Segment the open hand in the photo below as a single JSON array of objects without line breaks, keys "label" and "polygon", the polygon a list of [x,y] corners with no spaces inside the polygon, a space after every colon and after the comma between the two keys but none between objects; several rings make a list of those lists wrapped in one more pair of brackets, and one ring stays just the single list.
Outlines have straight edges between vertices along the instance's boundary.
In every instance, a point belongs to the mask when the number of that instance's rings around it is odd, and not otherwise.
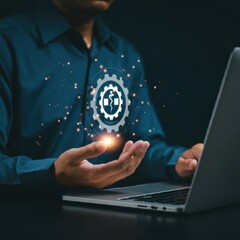
[{"label": "open hand", "polygon": [[122,152],[118,159],[107,163],[101,164],[95,164],[90,163],[87,159],[95,157],[100,155],[105,152],[107,147],[105,143],[101,141],[98,141],[80,148],[71,149],[61,154],[54,164],[55,170],[55,176],[58,183],[63,186],[76,187],[84,187],[103,188],[108,186],[134,173],[134,172],[142,160],[149,146],[149,142],[139,141],[134,144],[131,140],[126,143]]}]

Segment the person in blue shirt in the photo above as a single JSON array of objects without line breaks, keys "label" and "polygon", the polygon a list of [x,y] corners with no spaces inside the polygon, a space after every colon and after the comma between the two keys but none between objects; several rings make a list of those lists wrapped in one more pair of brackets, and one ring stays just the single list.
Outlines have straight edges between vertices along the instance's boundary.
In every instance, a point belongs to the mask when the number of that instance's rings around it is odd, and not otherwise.
[{"label": "person in blue shirt", "polygon": [[[165,180],[176,180],[191,177],[196,167],[203,148],[203,144],[196,144],[190,149],[178,146],[169,146],[165,141],[164,134],[150,101],[146,84],[141,58],[134,48],[125,40],[109,30],[97,15],[109,8],[114,0],[43,0],[32,9],[24,13],[1,20],[0,27],[0,184],[9,185],[38,186],[56,186],[79,187],[102,188],[109,186],[131,184],[141,182]],[[107,133],[115,137],[115,146],[112,150],[106,142],[101,140],[101,136]],[[100,82],[105,84],[100,100],[96,100],[96,90],[100,90]],[[114,103],[117,107],[117,112],[112,115]],[[113,85],[121,82],[122,90]],[[110,78],[116,78],[115,82],[107,83]],[[109,104],[112,111],[104,109]],[[103,97],[108,93],[108,98]],[[126,98],[124,102],[123,94]]]}]

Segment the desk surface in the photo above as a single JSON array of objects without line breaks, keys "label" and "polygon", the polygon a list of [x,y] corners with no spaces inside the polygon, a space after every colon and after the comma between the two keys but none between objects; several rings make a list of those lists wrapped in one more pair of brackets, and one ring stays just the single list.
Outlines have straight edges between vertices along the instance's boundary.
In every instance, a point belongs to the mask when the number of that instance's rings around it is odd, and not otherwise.
[{"label": "desk surface", "polygon": [[180,214],[180,215],[165,213],[155,213],[130,209],[98,207],[89,205],[63,203],[59,197],[53,194],[45,194],[29,193],[13,189],[0,191],[0,239],[4,240],[23,239],[40,240],[56,239],[77,240],[106,239],[120,240],[150,239],[166,239],[170,240],[175,239],[179,240],[182,239],[186,240],[191,239],[197,240],[214,239],[234,239],[239,236],[240,224],[240,205],[236,205],[203,212],[190,215]]}]

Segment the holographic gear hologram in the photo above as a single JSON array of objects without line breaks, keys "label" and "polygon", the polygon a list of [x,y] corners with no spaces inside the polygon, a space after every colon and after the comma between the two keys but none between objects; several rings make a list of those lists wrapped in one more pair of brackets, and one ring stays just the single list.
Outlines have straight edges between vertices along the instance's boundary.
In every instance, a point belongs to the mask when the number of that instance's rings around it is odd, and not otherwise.
[{"label": "holographic gear hologram", "polygon": [[[109,134],[113,131],[118,133],[120,126],[124,126],[126,119],[129,115],[129,110],[128,108],[130,104],[130,100],[128,98],[129,93],[128,89],[124,87],[123,79],[118,79],[116,75],[109,76],[109,74],[105,74],[103,79],[98,79],[97,83],[97,87],[92,89],[93,97],[90,103],[90,105],[93,110],[93,119],[99,123],[99,128],[102,130],[106,129]],[[116,111],[112,112],[106,111],[106,107],[110,107],[112,111],[114,106]],[[108,120],[109,121],[114,121],[114,124],[109,124]],[[119,120],[118,118],[121,113],[121,117]],[[98,100],[98,96],[100,96],[100,100]],[[100,114],[104,115],[100,118]],[[107,93],[109,95],[106,97]],[[113,95],[115,97],[113,100]],[[100,113],[99,110],[97,110],[100,109]]]}]

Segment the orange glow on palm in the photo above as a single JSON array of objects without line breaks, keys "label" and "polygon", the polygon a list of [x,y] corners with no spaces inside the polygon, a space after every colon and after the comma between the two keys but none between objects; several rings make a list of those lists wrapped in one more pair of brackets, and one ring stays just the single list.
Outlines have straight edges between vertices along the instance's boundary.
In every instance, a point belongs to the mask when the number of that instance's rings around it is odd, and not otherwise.
[{"label": "orange glow on palm", "polygon": [[121,143],[122,142],[119,134],[116,135],[112,134],[104,134],[100,136],[98,140],[101,141],[102,141],[107,145],[107,149],[109,150],[118,148]]},{"label": "orange glow on palm", "polygon": [[114,141],[115,142],[113,137],[108,136],[104,136],[102,139],[102,141],[104,141],[107,146],[110,147],[114,145]]}]

